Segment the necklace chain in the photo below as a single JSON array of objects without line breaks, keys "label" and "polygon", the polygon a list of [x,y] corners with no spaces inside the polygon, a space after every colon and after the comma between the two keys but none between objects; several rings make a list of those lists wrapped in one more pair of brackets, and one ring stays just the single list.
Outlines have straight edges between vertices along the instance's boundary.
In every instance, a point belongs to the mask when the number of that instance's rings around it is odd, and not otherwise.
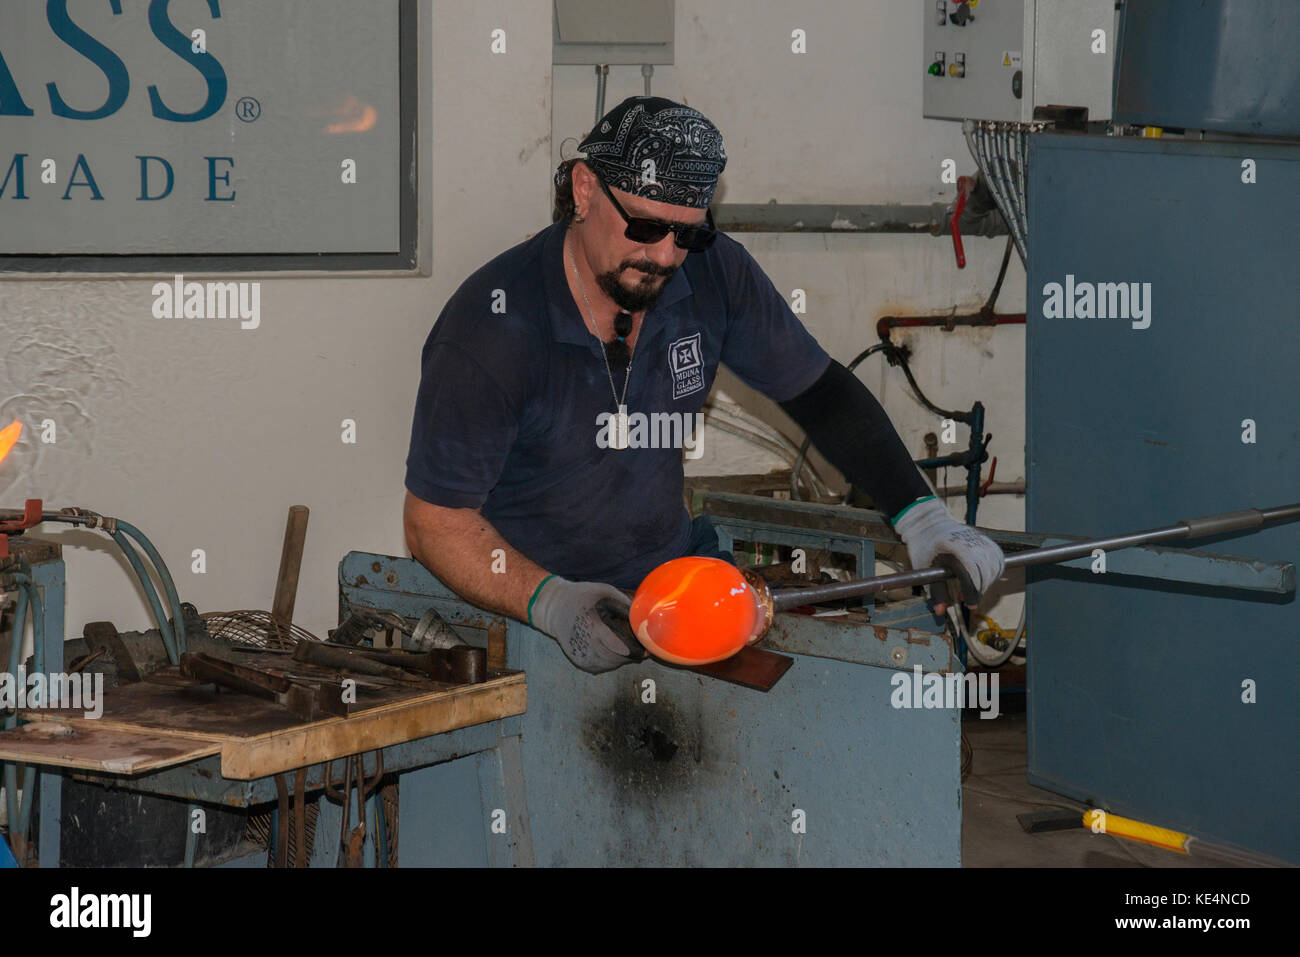
[{"label": "necklace chain", "polygon": [[[631,357],[629,354],[628,367],[626,371],[622,397],[620,397],[615,387],[611,369],[609,364],[604,340],[595,334],[601,346],[601,350],[617,411],[625,406],[625,401],[630,377]],[[593,326],[598,329],[593,310],[575,261],[571,247],[568,248],[569,259],[576,277]]]}]

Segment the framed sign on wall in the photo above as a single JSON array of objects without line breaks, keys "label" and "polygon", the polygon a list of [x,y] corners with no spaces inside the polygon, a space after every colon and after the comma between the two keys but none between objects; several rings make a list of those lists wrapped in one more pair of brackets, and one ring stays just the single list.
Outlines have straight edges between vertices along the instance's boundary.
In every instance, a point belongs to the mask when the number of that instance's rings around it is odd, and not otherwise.
[{"label": "framed sign on wall", "polygon": [[8,0],[0,6],[0,272],[144,272],[183,267],[228,271],[282,269],[359,270],[416,268],[417,168],[417,19],[413,0]]}]

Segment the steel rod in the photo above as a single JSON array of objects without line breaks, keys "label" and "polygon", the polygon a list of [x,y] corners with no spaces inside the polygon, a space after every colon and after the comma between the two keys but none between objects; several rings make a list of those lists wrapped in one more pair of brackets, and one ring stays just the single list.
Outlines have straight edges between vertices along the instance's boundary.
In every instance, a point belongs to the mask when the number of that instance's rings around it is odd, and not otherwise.
[{"label": "steel rod", "polygon": [[[1090,555],[1095,549],[1115,550],[1185,538],[1200,537],[1253,528],[1272,522],[1300,518],[1300,503],[1264,509],[1250,509],[1182,521],[1175,525],[1155,529],[1045,547],[1014,553],[1006,557],[1005,566],[1009,568],[1060,562]],[[815,603],[863,596],[890,589],[931,584],[952,576],[945,568],[930,568],[817,586],[777,588],[772,590],[774,609],[780,611]]]}]

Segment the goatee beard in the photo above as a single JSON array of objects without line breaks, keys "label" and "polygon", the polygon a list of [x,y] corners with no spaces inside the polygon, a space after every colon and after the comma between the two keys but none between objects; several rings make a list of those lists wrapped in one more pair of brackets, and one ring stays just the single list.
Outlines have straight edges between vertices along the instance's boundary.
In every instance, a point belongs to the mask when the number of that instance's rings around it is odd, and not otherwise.
[{"label": "goatee beard", "polygon": [[647,309],[656,302],[671,277],[670,272],[657,287],[643,287],[639,285],[634,289],[629,289],[620,283],[621,269],[600,274],[596,277],[599,286],[614,303],[621,308],[634,313]]}]

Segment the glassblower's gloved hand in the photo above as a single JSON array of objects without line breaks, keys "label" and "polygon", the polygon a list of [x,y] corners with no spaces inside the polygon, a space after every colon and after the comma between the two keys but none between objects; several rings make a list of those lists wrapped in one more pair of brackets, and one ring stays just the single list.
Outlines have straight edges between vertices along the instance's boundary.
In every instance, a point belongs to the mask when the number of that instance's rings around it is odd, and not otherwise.
[{"label": "glassblower's gloved hand", "polygon": [[592,674],[610,671],[630,662],[643,659],[647,653],[632,633],[627,621],[631,600],[612,585],[595,582],[573,582],[552,574],[540,585],[531,602],[528,617],[531,625],[555,639],[565,655],[575,667]]},{"label": "glassblower's gloved hand", "polygon": [[962,586],[963,600],[972,608],[986,589],[1003,574],[1005,559],[1001,549],[989,538],[976,530],[953,519],[944,504],[935,497],[920,500],[907,508],[894,523],[895,529],[906,545],[913,568],[918,570],[945,565],[950,566]]}]

